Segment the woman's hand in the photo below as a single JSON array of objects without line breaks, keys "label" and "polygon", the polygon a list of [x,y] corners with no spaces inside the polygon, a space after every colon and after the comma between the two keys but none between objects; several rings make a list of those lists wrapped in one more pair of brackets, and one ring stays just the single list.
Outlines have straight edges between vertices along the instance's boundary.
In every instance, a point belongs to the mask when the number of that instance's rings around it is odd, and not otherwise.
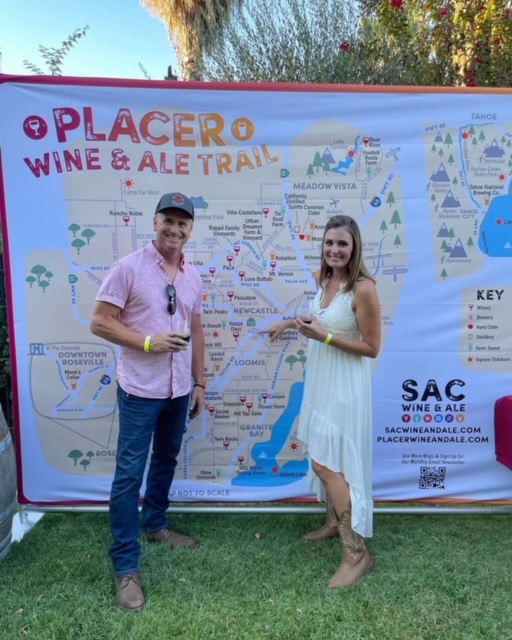
[{"label": "woman's hand", "polygon": [[295,328],[293,320],[285,320],[273,324],[265,330],[261,330],[257,333],[264,334],[269,334],[270,342],[272,343],[278,339],[284,331],[291,328]]},{"label": "woman's hand", "polygon": [[304,335],[307,339],[313,339],[322,342],[327,338],[328,333],[324,326],[315,318],[309,324],[297,318],[295,321],[296,327],[300,334]]}]

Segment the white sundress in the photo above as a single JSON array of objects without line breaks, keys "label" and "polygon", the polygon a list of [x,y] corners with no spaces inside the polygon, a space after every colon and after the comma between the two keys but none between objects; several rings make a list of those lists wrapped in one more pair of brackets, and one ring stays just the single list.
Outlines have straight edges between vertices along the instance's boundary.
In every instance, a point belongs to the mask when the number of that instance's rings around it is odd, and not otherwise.
[{"label": "white sundress", "polygon": [[[373,520],[372,481],[372,417],[371,372],[369,358],[351,354],[316,340],[308,340],[307,365],[297,438],[304,443],[309,458],[333,471],[342,473],[350,487],[352,529],[364,537],[371,537]],[[320,287],[313,302],[314,315],[330,333],[354,340],[361,340],[361,335],[352,306],[353,294],[339,291],[325,310],[320,307],[324,294],[324,289]],[[321,502],[327,497],[322,482],[311,469],[310,463],[309,474],[310,487]]]}]

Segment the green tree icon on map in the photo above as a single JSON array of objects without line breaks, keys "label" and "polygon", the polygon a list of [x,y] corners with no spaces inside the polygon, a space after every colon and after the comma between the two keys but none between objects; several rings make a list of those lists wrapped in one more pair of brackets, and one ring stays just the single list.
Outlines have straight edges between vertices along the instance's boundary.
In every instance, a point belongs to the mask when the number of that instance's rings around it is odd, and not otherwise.
[{"label": "green tree icon on map", "polygon": [[297,357],[293,355],[289,355],[284,361],[290,365],[290,370],[292,370],[294,363],[295,365],[298,361]]},{"label": "green tree icon on map", "polygon": [[38,281],[40,281],[42,275],[47,273],[47,268],[42,265],[36,265],[31,269],[31,273],[35,275],[36,276]]},{"label": "green tree icon on map", "polygon": [[321,156],[318,150],[315,154],[314,159],[312,165],[316,169],[316,173],[318,173],[321,167],[322,169],[323,165],[323,164]]},{"label": "green tree icon on map", "polygon": [[435,202],[436,201],[436,197],[434,193],[433,193],[430,199],[431,199],[431,202]]},{"label": "green tree icon on map", "polygon": [[90,460],[89,460],[85,458],[80,461],[80,465],[83,466],[83,470],[85,471],[88,465],[89,466],[91,464]]},{"label": "green tree icon on map", "polygon": [[448,163],[451,165],[453,165],[455,161],[452,154],[451,154],[448,159]]},{"label": "green tree icon on map", "polygon": [[445,269],[443,269],[440,275],[440,277],[444,280],[448,277],[447,273]]},{"label": "green tree icon on map", "polygon": [[74,460],[74,466],[78,465],[77,464],[77,462],[82,456],[83,458],[83,454],[84,453],[79,450],[73,450],[69,452],[68,457]]},{"label": "green tree icon on map", "polygon": [[442,251],[445,252],[445,253],[450,251],[451,250],[449,246],[446,242],[444,239],[440,247]]},{"label": "green tree icon on map", "polygon": [[302,363],[303,370],[305,368],[305,364],[307,360],[307,358],[304,350],[300,349],[299,351],[298,349],[297,355],[299,356],[298,361]]},{"label": "green tree icon on map", "polygon": [[485,142],[486,138],[484,131],[482,130],[479,135],[478,139],[483,142],[484,140]]},{"label": "green tree icon on map", "polygon": [[467,248],[468,246],[471,250],[474,246],[474,242],[472,238],[470,236],[469,238],[466,244],[467,244]]},{"label": "green tree icon on map", "polygon": [[382,223],[381,221],[380,230],[384,233],[388,228],[386,223],[383,219]]},{"label": "green tree icon on map", "polygon": [[78,239],[73,240],[71,244],[74,248],[76,248],[78,256],[80,253],[80,249],[85,246],[86,243],[82,240],[80,238],[76,238]]},{"label": "green tree icon on map", "polygon": [[434,153],[437,151],[437,148],[435,144],[433,144],[431,148],[431,152]]},{"label": "green tree icon on map", "polygon": [[395,210],[392,215],[392,217],[390,221],[390,224],[393,224],[396,230],[397,226],[397,225],[401,224],[401,219],[398,211],[396,210]]},{"label": "green tree icon on map", "polygon": [[[46,288],[50,285],[50,279],[55,275],[49,271],[42,265],[35,265],[31,270],[31,275],[27,276],[25,280],[29,285],[32,290],[34,282],[37,282],[39,287],[41,288],[44,294]],[[41,279],[43,275],[46,277],[46,281]]]},{"label": "green tree icon on map", "polygon": [[448,147],[452,145],[453,143],[452,137],[450,133],[447,133],[446,138],[445,136],[444,144],[448,146]]},{"label": "green tree icon on map", "polygon": [[89,229],[86,229],[81,233],[82,237],[86,238],[87,244],[88,246],[90,243],[90,239],[92,239],[96,234],[94,230],[87,228]]},{"label": "green tree icon on map", "polygon": [[395,239],[393,245],[397,248],[402,245],[402,243],[399,235],[397,235]]},{"label": "green tree icon on map", "polygon": [[72,223],[67,229],[73,233],[73,237],[76,237],[76,233],[80,230],[81,226],[75,223]]},{"label": "green tree icon on map", "polygon": [[457,177],[454,177],[453,182],[452,180],[452,184],[456,186],[457,184],[458,186],[458,181]]},{"label": "green tree icon on map", "polygon": [[394,204],[395,204],[395,198],[393,192],[390,192],[387,197],[386,202],[387,203],[391,206],[390,207]]},{"label": "green tree icon on map", "polygon": [[309,164],[307,171],[307,176],[308,174],[309,178],[314,175],[314,171],[313,166],[312,164]]}]

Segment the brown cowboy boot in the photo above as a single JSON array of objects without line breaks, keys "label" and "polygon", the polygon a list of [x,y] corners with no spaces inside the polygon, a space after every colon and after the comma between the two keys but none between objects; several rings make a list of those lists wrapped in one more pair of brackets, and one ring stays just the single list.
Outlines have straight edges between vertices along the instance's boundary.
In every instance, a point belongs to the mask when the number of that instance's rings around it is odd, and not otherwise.
[{"label": "brown cowboy boot", "polygon": [[365,544],[364,538],[355,532],[351,526],[351,515],[350,511],[346,511],[341,514],[341,517],[337,524],[341,543],[343,551],[343,561],[339,569],[330,580],[328,585],[329,589],[345,588],[350,587],[358,583],[364,576],[372,571],[374,567],[374,563]]},{"label": "brown cowboy boot", "polygon": [[145,605],[144,596],[140,584],[139,573],[132,573],[132,574],[120,576],[116,576],[117,600],[118,606],[127,611],[139,611],[143,609]]},{"label": "brown cowboy boot", "polygon": [[335,511],[328,497],[326,500],[326,520],[323,526],[317,530],[309,532],[303,535],[303,539],[310,542],[322,541],[328,539],[339,536]]}]

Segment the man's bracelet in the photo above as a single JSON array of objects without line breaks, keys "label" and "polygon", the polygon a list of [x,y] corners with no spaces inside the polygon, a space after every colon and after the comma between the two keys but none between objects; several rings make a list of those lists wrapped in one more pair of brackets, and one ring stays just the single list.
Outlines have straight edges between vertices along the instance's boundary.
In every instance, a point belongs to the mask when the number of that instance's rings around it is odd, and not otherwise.
[{"label": "man's bracelet", "polygon": [[145,337],[144,344],[144,352],[149,353],[151,348],[151,339],[152,337],[153,336],[149,335]]},{"label": "man's bracelet", "polygon": [[328,333],[328,334],[324,341],[324,345],[325,343],[326,345],[330,344],[333,338],[333,334],[332,333]]},{"label": "man's bracelet", "polygon": [[206,388],[205,386],[199,383],[194,383],[193,387],[199,387],[205,390]]}]

